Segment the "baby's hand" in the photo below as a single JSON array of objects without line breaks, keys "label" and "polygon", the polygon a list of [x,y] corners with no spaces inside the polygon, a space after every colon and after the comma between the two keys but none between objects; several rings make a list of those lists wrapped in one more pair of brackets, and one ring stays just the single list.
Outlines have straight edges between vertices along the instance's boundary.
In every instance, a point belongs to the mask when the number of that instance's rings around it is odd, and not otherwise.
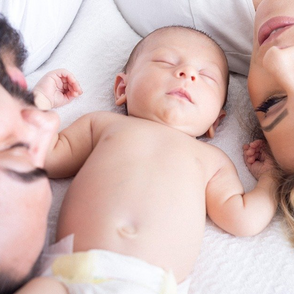
[{"label": "baby's hand", "polygon": [[265,143],[263,140],[255,140],[249,144],[245,144],[243,147],[243,154],[246,165],[252,174],[256,179],[259,179],[262,174],[266,173],[272,169],[273,167],[273,163],[271,159],[269,157],[264,151]]},{"label": "baby's hand", "polygon": [[41,109],[46,110],[57,107],[62,106],[68,103],[76,97],[82,94],[82,90],[78,82],[75,78],[73,74],[68,71],[64,69],[58,69],[47,73],[36,85],[33,90],[35,94],[35,104]]}]

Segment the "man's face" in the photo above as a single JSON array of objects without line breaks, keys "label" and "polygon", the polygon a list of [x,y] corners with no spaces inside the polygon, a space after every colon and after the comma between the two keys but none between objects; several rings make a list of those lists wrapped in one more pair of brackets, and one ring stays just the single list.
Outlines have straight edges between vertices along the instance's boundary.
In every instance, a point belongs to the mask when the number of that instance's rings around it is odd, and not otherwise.
[{"label": "man's face", "polygon": [[[1,72],[0,99],[0,216],[0,265],[1,269],[14,269],[15,276],[24,277],[30,271],[41,251],[44,241],[47,225],[47,219],[52,197],[49,182],[43,169],[45,159],[48,147],[59,124],[58,116],[52,112],[42,112],[33,105],[33,96],[9,79],[4,79]],[[12,67],[7,66],[7,72],[15,72]],[[12,80],[16,81],[15,77],[11,76]]]}]

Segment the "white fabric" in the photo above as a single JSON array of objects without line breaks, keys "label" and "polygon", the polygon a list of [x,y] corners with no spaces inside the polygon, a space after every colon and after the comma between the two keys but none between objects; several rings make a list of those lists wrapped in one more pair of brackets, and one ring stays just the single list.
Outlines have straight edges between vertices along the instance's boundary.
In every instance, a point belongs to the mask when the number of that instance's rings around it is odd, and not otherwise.
[{"label": "white fabric", "polygon": [[13,27],[20,31],[29,54],[28,58],[24,66],[24,70],[25,76],[35,70],[46,61],[64,36],[72,23],[83,0],[50,0],[46,1],[42,0],[0,0],[0,11],[6,16]]},{"label": "white fabric", "polygon": [[[73,72],[81,84],[84,94],[69,104],[57,110],[61,117],[61,128],[67,126],[80,116],[88,112],[98,110],[105,110],[123,112],[121,108],[116,107],[114,103],[113,88],[115,74],[120,71],[133,47],[140,39],[122,17],[112,0],[84,0],[76,19],[65,37],[45,64],[27,78],[30,86],[34,85],[42,75],[55,68],[64,67]],[[228,234],[221,230],[208,219],[201,251],[192,274],[189,294],[294,294],[294,251],[283,233],[281,216],[277,214],[268,227],[261,233],[255,237],[237,238]],[[250,140],[250,119],[247,114],[252,112],[247,92],[246,77],[239,75],[231,75],[227,111],[227,116],[217,130],[216,137],[209,142],[218,146],[228,154],[235,164],[244,185],[247,191],[254,186],[255,181],[244,164],[242,154],[242,145]],[[70,182],[70,178],[63,180],[51,180],[53,191],[53,204],[49,219],[48,242],[53,244],[59,210],[63,197]]]},{"label": "white fabric", "polygon": [[253,38],[253,24],[255,11],[252,0],[227,0],[223,1],[201,0],[114,0],[123,16],[133,29],[139,34],[144,37],[153,30],[163,26],[174,25],[181,25],[193,27],[208,33],[219,43],[225,52],[229,62],[230,70],[239,73],[246,75],[248,74]]},{"label": "white fabric", "polygon": [[190,280],[189,279],[178,286],[172,271],[167,272],[158,267],[136,258],[104,250],[90,250],[86,252],[72,253],[73,243],[73,234],[50,246],[43,255],[46,259],[46,265],[50,259],[50,265],[45,267],[42,276],[54,277],[62,282],[67,288],[70,294],[97,294],[102,293],[139,294],[187,294]]}]

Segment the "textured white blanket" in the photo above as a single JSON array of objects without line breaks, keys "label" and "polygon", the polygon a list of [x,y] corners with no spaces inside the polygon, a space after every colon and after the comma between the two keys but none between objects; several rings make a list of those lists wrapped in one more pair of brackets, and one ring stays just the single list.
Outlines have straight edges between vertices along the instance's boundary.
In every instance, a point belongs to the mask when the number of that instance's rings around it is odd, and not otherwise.
[{"label": "textured white blanket", "polygon": [[[62,67],[66,68],[74,73],[81,84],[84,94],[68,105],[56,110],[61,117],[61,128],[64,128],[80,116],[88,112],[98,110],[123,111],[114,105],[114,99],[112,90],[115,74],[120,71],[133,47],[140,39],[123,19],[112,0],[85,0],[70,30],[47,62],[39,69],[28,77],[29,86],[33,86],[41,76],[50,70]],[[208,219],[201,253],[195,265],[195,269],[192,275],[190,294],[228,294],[232,293],[245,294],[289,294],[294,293],[294,250],[284,236],[281,221],[281,216],[277,215],[266,229],[259,236],[244,238],[237,238],[224,232],[216,226]],[[246,190],[250,190],[254,186],[255,181],[248,171],[243,161],[242,152],[242,145],[249,141],[249,132],[245,125],[250,125],[248,115],[251,109],[246,88],[246,80],[243,76],[232,75],[229,91],[229,99],[227,107],[228,115],[218,130],[215,138],[209,142],[222,148],[231,158],[235,164]],[[51,181],[54,197],[53,204],[49,218],[48,237],[47,243],[53,243],[58,212],[65,192],[70,182],[69,179]]]}]

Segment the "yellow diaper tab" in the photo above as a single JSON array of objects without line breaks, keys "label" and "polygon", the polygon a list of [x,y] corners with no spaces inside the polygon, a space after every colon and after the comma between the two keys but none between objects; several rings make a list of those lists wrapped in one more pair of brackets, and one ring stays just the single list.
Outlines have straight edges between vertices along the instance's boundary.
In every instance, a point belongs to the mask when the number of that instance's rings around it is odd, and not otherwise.
[{"label": "yellow diaper tab", "polygon": [[107,294],[110,289],[118,289],[120,293],[165,294],[177,294],[177,283],[172,271],[167,272],[160,268],[133,257],[118,254],[113,252],[101,250],[91,250],[86,252],[78,252],[58,256],[53,262],[47,272],[65,284],[68,289],[77,289],[71,293],[84,293],[85,289],[89,289],[89,293],[96,293],[96,288],[99,294],[104,288]]},{"label": "yellow diaper tab", "polygon": [[68,283],[91,283],[98,284],[106,281],[109,279],[94,277],[93,272],[94,272],[93,261],[96,256],[94,252],[79,252],[74,254],[66,255],[56,258],[52,265],[51,269],[54,276],[60,276]]},{"label": "yellow diaper tab", "polygon": [[163,288],[160,294],[177,294],[177,284],[174,276],[172,272],[173,271],[170,271],[166,273],[164,279]]}]

